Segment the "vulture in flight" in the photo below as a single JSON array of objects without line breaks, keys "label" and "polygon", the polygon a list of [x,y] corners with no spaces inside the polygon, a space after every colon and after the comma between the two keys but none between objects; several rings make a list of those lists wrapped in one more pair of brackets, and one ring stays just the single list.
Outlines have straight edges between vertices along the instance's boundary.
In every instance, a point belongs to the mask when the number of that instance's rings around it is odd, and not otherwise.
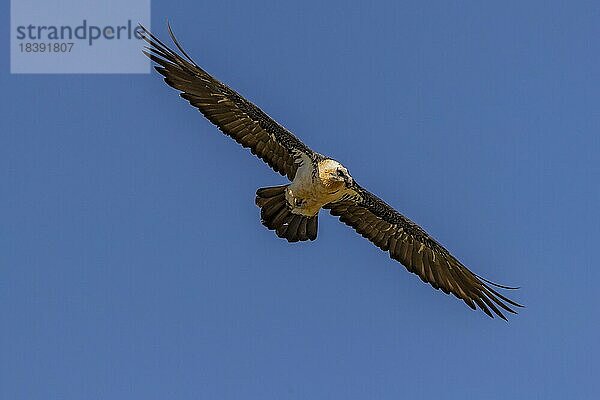
[{"label": "vulture in flight", "polygon": [[313,240],[317,238],[319,211],[324,208],[378,247],[434,288],[461,299],[472,309],[479,308],[492,318],[496,315],[506,320],[505,312],[516,313],[515,308],[522,306],[500,293],[499,289],[517,289],[496,284],[472,272],[423,229],[382,200],[358,184],[349,173],[348,169],[337,161],[312,150],[293,134],[252,103],[198,66],[180,45],[169,26],[169,33],[179,53],[170,48],[144,27],[140,26],[143,38],[148,43],[143,53],[157,64],[155,68],[167,84],[180,92],[180,96],[185,99],[225,134],[260,158],[275,171],[288,177],[290,184],[260,188],[256,191],[256,204],[260,209],[261,223],[280,237],[290,242]]}]

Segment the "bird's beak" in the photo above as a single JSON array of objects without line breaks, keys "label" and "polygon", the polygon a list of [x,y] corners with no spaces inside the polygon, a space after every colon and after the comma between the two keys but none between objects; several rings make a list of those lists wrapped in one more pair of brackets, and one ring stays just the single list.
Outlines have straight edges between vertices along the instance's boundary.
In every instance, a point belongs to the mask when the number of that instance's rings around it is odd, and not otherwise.
[{"label": "bird's beak", "polygon": [[346,188],[351,188],[353,184],[353,178],[349,176],[348,176],[344,178]]}]

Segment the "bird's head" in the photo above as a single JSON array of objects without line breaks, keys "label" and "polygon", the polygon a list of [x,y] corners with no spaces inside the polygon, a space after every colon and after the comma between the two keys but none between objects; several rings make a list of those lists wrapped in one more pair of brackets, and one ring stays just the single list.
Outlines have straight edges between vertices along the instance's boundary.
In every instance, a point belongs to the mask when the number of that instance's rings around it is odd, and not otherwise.
[{"label": "bird's head", "polygon": [[348,188],[352,187],[354,181],[347,169],[339,162],[331,159],[327,159],[319,162],[319,176],[324,186],[331,190],[336,191],[344,188]]}]

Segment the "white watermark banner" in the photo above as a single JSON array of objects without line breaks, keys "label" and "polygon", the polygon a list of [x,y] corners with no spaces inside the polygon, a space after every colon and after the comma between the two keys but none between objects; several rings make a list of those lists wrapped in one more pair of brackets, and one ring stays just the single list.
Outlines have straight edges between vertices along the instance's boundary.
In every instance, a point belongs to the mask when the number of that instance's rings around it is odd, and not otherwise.
[{"label": "white watermark banner", "polygon": [[145,42],[141,39],[139,23],[150,29],[150,0],[11,0],[11,73],[150,73],[150,61],[140,52]]}]

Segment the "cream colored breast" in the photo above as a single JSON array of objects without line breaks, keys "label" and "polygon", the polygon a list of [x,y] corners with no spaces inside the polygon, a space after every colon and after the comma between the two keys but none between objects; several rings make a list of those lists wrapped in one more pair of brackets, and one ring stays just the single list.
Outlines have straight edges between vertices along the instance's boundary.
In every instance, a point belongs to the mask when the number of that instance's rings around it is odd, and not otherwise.
[{"label": "cream colored breast", "polygon": [[326,204],[337,200],[342,197],[345,192],[344,183],[337,182],[329,178],[332,170],[336,168],[339,163],[329,160],[325,160],[319,167],[318,173],[313,178],[313,166],[309,163],[305,163],[297,170],[294,181],[288,188],[286,192],[286,199],[293,208],[292,212],[304,215],[311,216],[316,215],[322,206]]}]

